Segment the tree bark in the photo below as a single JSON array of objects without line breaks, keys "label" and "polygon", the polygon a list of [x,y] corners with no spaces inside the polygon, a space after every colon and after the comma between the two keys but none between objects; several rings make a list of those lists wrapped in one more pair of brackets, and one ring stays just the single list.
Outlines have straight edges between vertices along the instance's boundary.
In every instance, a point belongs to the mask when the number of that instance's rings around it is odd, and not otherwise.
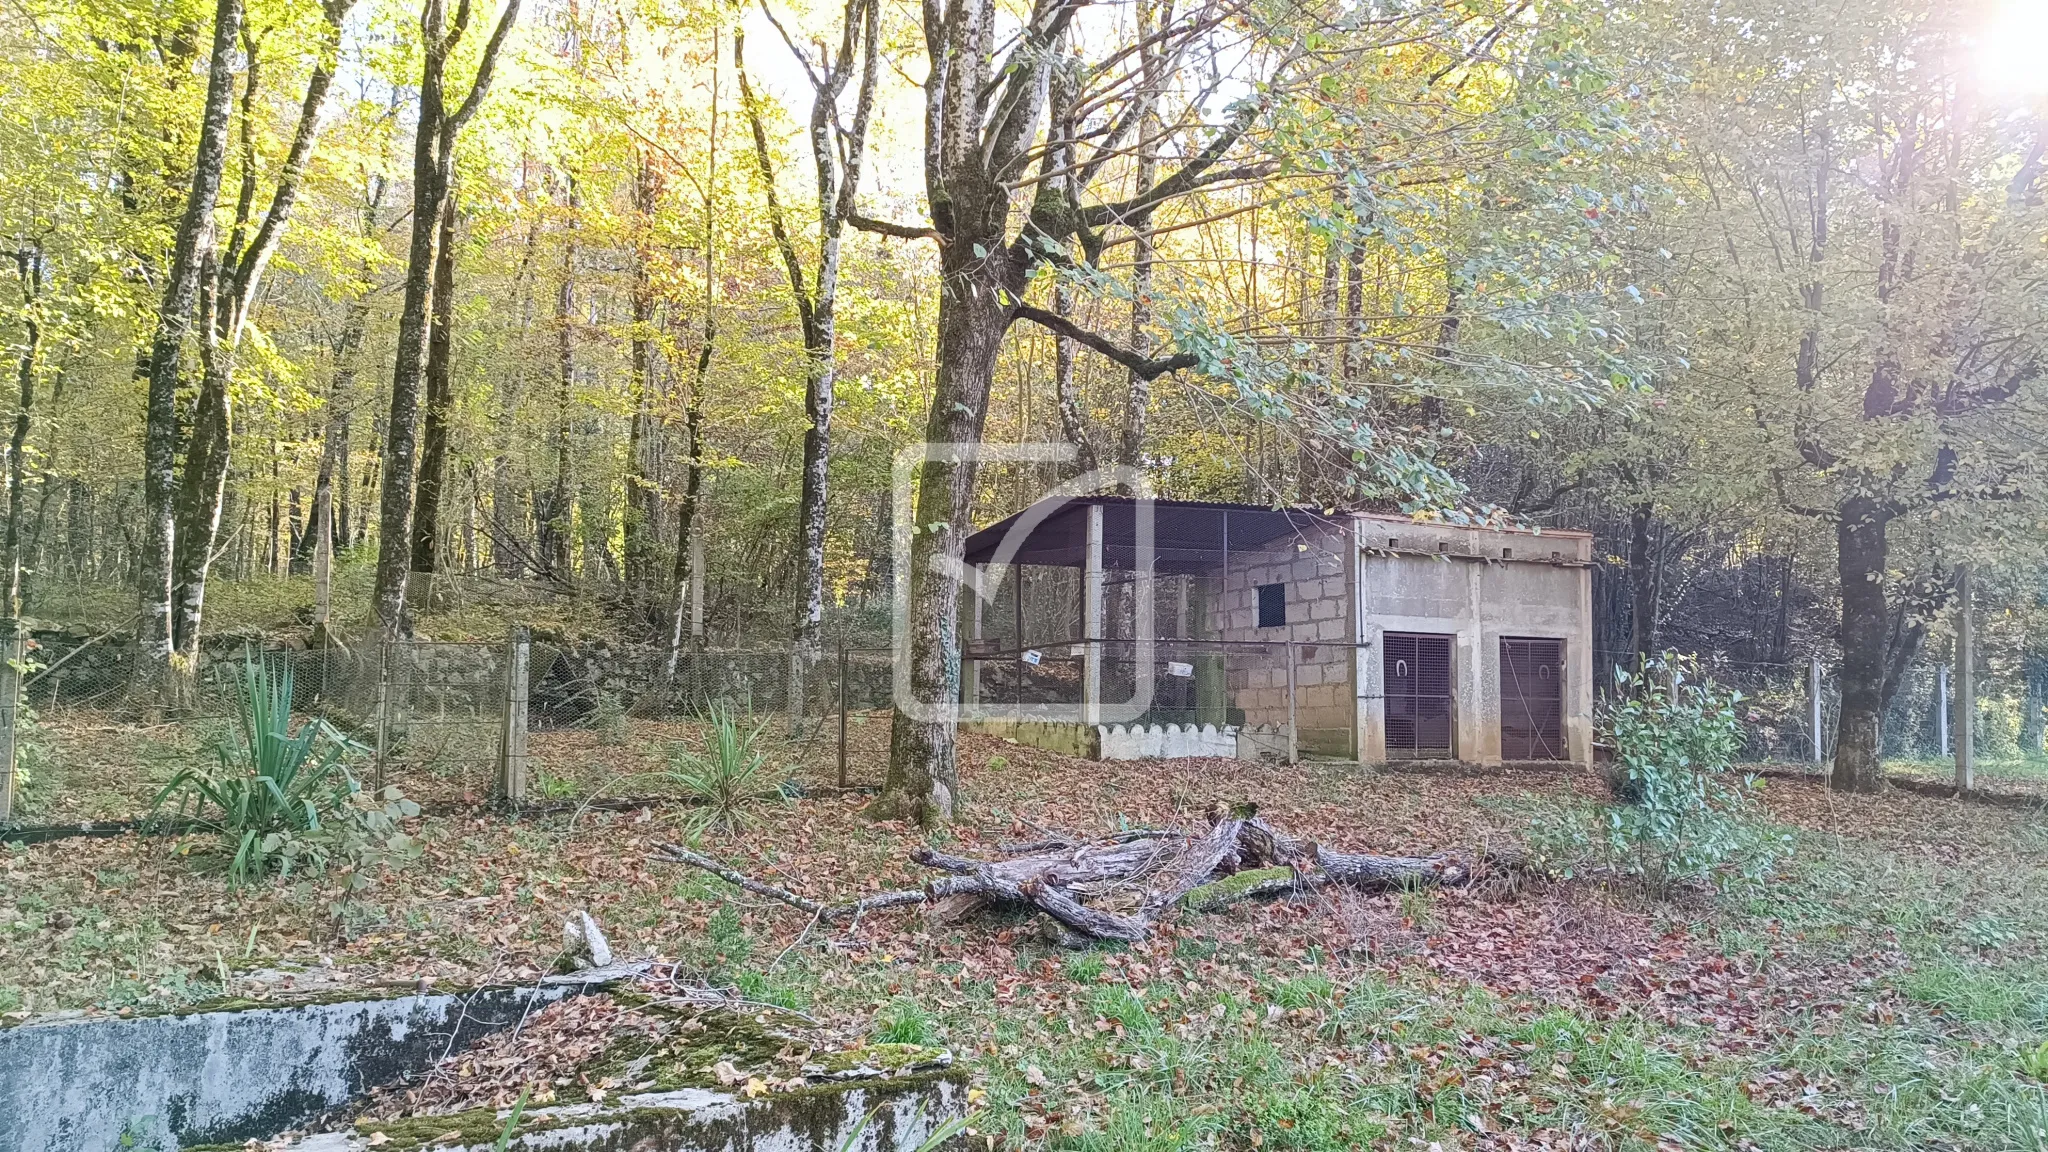
[{"label": "tree bark", "polygon": [[422,420],[421,456],[414,515],[411,563],[414,573],[432,574],[437,571],[437,548],[440,531],[440,515],[447,464],[450,415],[452,404],[452,338],[455,255],[456,200],[452,186],[443,201],[434,267],[425,381],[426,401]]},{"label": "tree bark", "polygon": [[[1156,110],[1164,81],[1162,48],[1155,37],[1153,0],[1136,0],[1134,8],[1142,89],[1138,97],[1142,110],[1138,115],[1135,195],[1141,198],[1153,191],[1158,179],[1158,144],[1162,127]],[[1156,251],[1150,210],[1146,210],[1129,222],[1135,232],[1132,262],[1132,299],[1128,346],[1138,356],[1148,356],[1151,350],[1152,294]],[[1138,371],[1126,372],[1126,401],[1117,453],[1118,463],[1132,469],[1143,466],[1151,395],[1151,379]],[[1131,496],[1138,493],[1128,485],[1119,485]],[[1163,16],[1171,20],[1170,2]]]},{"label": "tree bark", "polygon": [[1654,505],[1646,501],[1637,503],[1631,507],[1628,561],[1631,598],[1631,648],[1636,658],[1636,671],[1642,672],[1654,656],[1660,602],[1661,566],[1656,562],[1653,537]]},{"label": "tree bark", "polygon": [[[18,363],[18,399],[8,450],[7,483],[7,519],[4,537],[4,554],[0,554],[0,596],[4,596],[4,615],[10,619],[18,617],[22,610],[21,518],[25,499],[25,454],[35,401],[35,383],[42,342],[42,327],[38,311],[41,294],[43,254],[39,245],[32,244],[14,253],[22,299],[23,344]],[[45,499],[49,491],[45,480]]]},{"label": "tree bark", "polygon": [[539,520],[538,551],[552,578],[567,582],[573,575],[571,548],[573,521],[570,422],[575,366],[575,253],[574,214],[578,208],[574,179],[570,178],[568,202],[570,213],[569,234],[565,237],[560,281],[556,305],[557,365],[556,424],[555,433],[556,475]]},{"label": "tree bark", "polygon": [[191,183],[177,233],[150,352],[144,438],[144,502],[139,561],[138,645],[131,690],[153,708],[174,704],[163,695],[172,688],[173,620],[172,599],[177,538],[177,449],[179,440],[176,400],[183,344],[190,330],[206,262],[213,248],[212,218],[224,173],[234,81],[235,49],[243,15],[242,0],[217,0],[209,74]]},{"label": "tree bark", "polygon": [[[890,764],[877,812],[927,826],[952,822],[959,795],[955,732],[960,664],[957,630],[959,585],[947,573],[946,561],[958,564],[969,533],[976,464],[971,460],[928,459],[919,467],[912,525],[897,528],[910,531],[909,613],[907,619],[910,697],[927,713],[918,717],[900,704],[894,714]],[[989,395],[1010,312],[1000,301],[1023,287],[1004,282],[1008,259],[995,233],[956,238],[940,252],[944,279],[938,310],[937,372],[924,440],[937,452],[973,448],[981,443]]]},{"label": "tree bark", "polygon": [[171,706],[182,711],[196,705],[198,649],[206,585],[222,518],[233,428],[232,398],[229,389],[235,356],[214,329],[219,319],[206,307],[206,329],[201,338],[202,380],[193,415],[192,430],[177,506],[178,521],[174,563],[174,603],[173,636],[176,656],[167,682]]},{"label": "tree bark", "polygon": [[702,438],[702,398],[716,340],[716,324],[707,298],[706,320],[685,407],[685,457],[684,484],[677,510],[677,544],[673,569],[674,587],[667,674],[673,678],[686,640],[692,648],[702,643],[702,573],[697,564],[702,552],[697,540],[703,529],[698,517],[703,473]]},{"label": "tree bark", "polygon": [[624,485],[623,536],[623,571],[627,609],[639,627],[659,628],[661,615],[656,594],[655,556],[660,512],[657,483],[651,466],[659,429],[654,410],[656,296],[652,279],[653,225],[661,193],[660,174],[647,150],[639,152],[633,199],[637,233],[631,302],[633,322],[631,357],[633,413],[631,419]]},{"label": "tree bark", "polygon": [[674,678],[686,640],[693,649],[702,643],[703,583],[701,538],[704,530],[699,511],[703,473],[702,407],[717,336],[716,289],[717,222],[712,194],[718,172],[719,87],[717,66],[720,56],[715,33],[712,54],[712,90],[709,111],[702,222],[703,234],[703,330],[685,405],[685,462],[684,491],[678,503],[676,549],[673,571],[674,581],[666,674]]},{"label": "tree bark", "polygon": [[1845,791],[1873,793],[1884,787],[1880,759],[1880,737],[1884,700],[1888,622],[1886,582],[1887,532],[1892,512],[1877,499],[1859,493],[1841,501],[1837,526],[1838,570],[1841,590],[1840,643],[1842,651],[1840,716],[1830,784]]},{"label": "tree bark", "polygon": [[[808,129],[816,182],[815,210],[820,244],[809,288],[777,200],[773,166],[759,109],[751,91],[743,63],[744,37],[734,35],[735,65],[755,144],[756,160],[768,203],[771,233],[783,258],[789,287],[798,310],[806,357],[806,428],[798,517],[798,542],[801,604],[793,638],[803,667],[815,666],[822,653],[825,554],[831,432],[836,401],[836,304],[844,226],[853,212],[880,68],[879,0],[846,0],[837,53],[813,79],[814,95]],[[861,75],[850,130],[840,129],[839,101],[855,71],[858,56]]]},{"label": "tree bark", "polygon": [[462,4],[454,30],[447,30],[445,0],[426,0],[420,22],[425,46],[413,167],[413,210],[390,405],[384,436],[378,553],[371,608],[381,640],[397,640],[407,632],[406,598],[412,555],[411,522],[417,466],[418,415],[426,363],[428,315],[442,210],[453,176],[453,148],[461,130],[488,93],[497,57],[518,13],[521,0],[509,0],[486,46],[468,95],[452,113],[448,109],[445,71],[448,59],[465,32],[469,8]]}]

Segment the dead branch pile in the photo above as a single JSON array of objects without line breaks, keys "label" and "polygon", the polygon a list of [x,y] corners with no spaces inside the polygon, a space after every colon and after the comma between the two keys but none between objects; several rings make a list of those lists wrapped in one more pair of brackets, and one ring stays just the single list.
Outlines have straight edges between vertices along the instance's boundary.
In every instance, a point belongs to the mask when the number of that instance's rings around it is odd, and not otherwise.
[{"label": "dead branch pile", "polygon": [[1036,908],[1052,919],[1061,942],[1076,945],[1099,939],[1133,941],[1145,938],[1154,923],[1178,906],[1205,912],[1241,901],[1337,886],[1365,890],[1470,884],[1489,868],[1515,868],[1512,861],[1444,855],[1409,857],[1342,853],[1293,836],[1262,820],[1248,804],[1226,813],[1216,808],[1207,831],[1148,830],[1088,839],[1057,837],[1007,847],[1001,860],[980,860],[920,847],[910,855],[916,863],[947,873],[920,888],[886,892],[839,904],[824,904],[756,879],[679,845],[662,845],[652,858],[702,868],[748,891],[793,906],[820,921],[836,921],[887,908],[921,906],[936,919],[952,922],[991,906]]}]

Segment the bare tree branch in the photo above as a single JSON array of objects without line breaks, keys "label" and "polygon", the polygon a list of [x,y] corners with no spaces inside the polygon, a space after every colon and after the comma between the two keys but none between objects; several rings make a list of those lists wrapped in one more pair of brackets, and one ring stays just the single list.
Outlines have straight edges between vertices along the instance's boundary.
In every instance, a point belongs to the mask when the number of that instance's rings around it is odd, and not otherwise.
[{"label": "bare tree branch", "polygon": [[1147,358],[1106,338],[1082,328],[1056,313],[1021,303],[1013,309],[1013,318],[1029,320],[1057,334],[1071,339],[1098,352],[1144,379],[1149,380],[1171,372],[1194,367],[1200,362],[1195,354],[1185,352],[1162,358]]}]

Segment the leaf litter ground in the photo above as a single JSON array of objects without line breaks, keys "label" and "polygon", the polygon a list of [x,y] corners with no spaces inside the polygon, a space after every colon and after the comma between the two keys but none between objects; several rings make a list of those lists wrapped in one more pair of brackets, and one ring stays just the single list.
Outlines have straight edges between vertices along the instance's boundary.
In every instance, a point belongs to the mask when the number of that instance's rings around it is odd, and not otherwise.
[{"label": "leaf litter ground", "polygon": [[[1876,799],[1831,795],[1814,781],[1772,780],[1764,792],[1769,816],[1795,832],[1798,851],[1760,893],[1658,903],[1580,883],[1375,895],[1333,891],[1176,919],[1139,945],[1072,953],[1046,945],[1032,920],[984,916],[945,926],[899,911],[826,927],[706,876],[647,859],[656,844],[684,837],[682,808],[569,812],[520,821],[457,806],[418,821],[425,858],[343,898],[337,876],[234,891],[159,839],[76,840],[8,851],[0,906],[0,1011],[147,1011],[223,995],[279,996],[317,987],[528,980],[557,963],[563,917],[588,908],[622,955],[666,956],[693,982],[806,1014],[830,1036],[949,1045],[976,1077],[982,1133],[1001,1147],[2048,1147],[2048,1106],[2025,1055],[2048,1036],[2048,984],[2033,976],[2048,930],[2041,879],[2048,834],[2038,814],[1895,792]],[[1211,800],[1254,800],[1276,825],[1344,850],[1407,855],[1513,846],[1534,807],[1603,800],[1598,780],[1575,772],[1362,770],[1352,765],[1267,766],[1220,760],[1100,765],[972,736],[962,741],[967,817],[942,846],[976,857],[1046,832],[1196,825]],[[740,837],[707,836],[697,847],[750,874],[824,901],[919,884],[928,874],[907,860],[922,834],[866,816],[866,795],[831,793],[764,805]],[[535,755],[568,795],[637,792],[682,730],[636,728],[619,741],[587,732],[538,734]],[[829,785],[833,767],[816,740],[786,750],[799,779]],[[854,758],[855,783],[874,783],[882,766],[872,749]]]}]

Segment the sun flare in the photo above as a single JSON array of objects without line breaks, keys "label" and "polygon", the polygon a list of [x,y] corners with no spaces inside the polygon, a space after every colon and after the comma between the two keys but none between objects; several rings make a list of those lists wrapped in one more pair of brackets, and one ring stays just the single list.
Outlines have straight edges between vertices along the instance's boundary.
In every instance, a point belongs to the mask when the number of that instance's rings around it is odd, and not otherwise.
[{"label": "sun flare", "polygon": [[2048,0],[2000,0],[1979,36],[1976,50],[1978,78],[1987,93],[2002,96],[2048,96]]}]

